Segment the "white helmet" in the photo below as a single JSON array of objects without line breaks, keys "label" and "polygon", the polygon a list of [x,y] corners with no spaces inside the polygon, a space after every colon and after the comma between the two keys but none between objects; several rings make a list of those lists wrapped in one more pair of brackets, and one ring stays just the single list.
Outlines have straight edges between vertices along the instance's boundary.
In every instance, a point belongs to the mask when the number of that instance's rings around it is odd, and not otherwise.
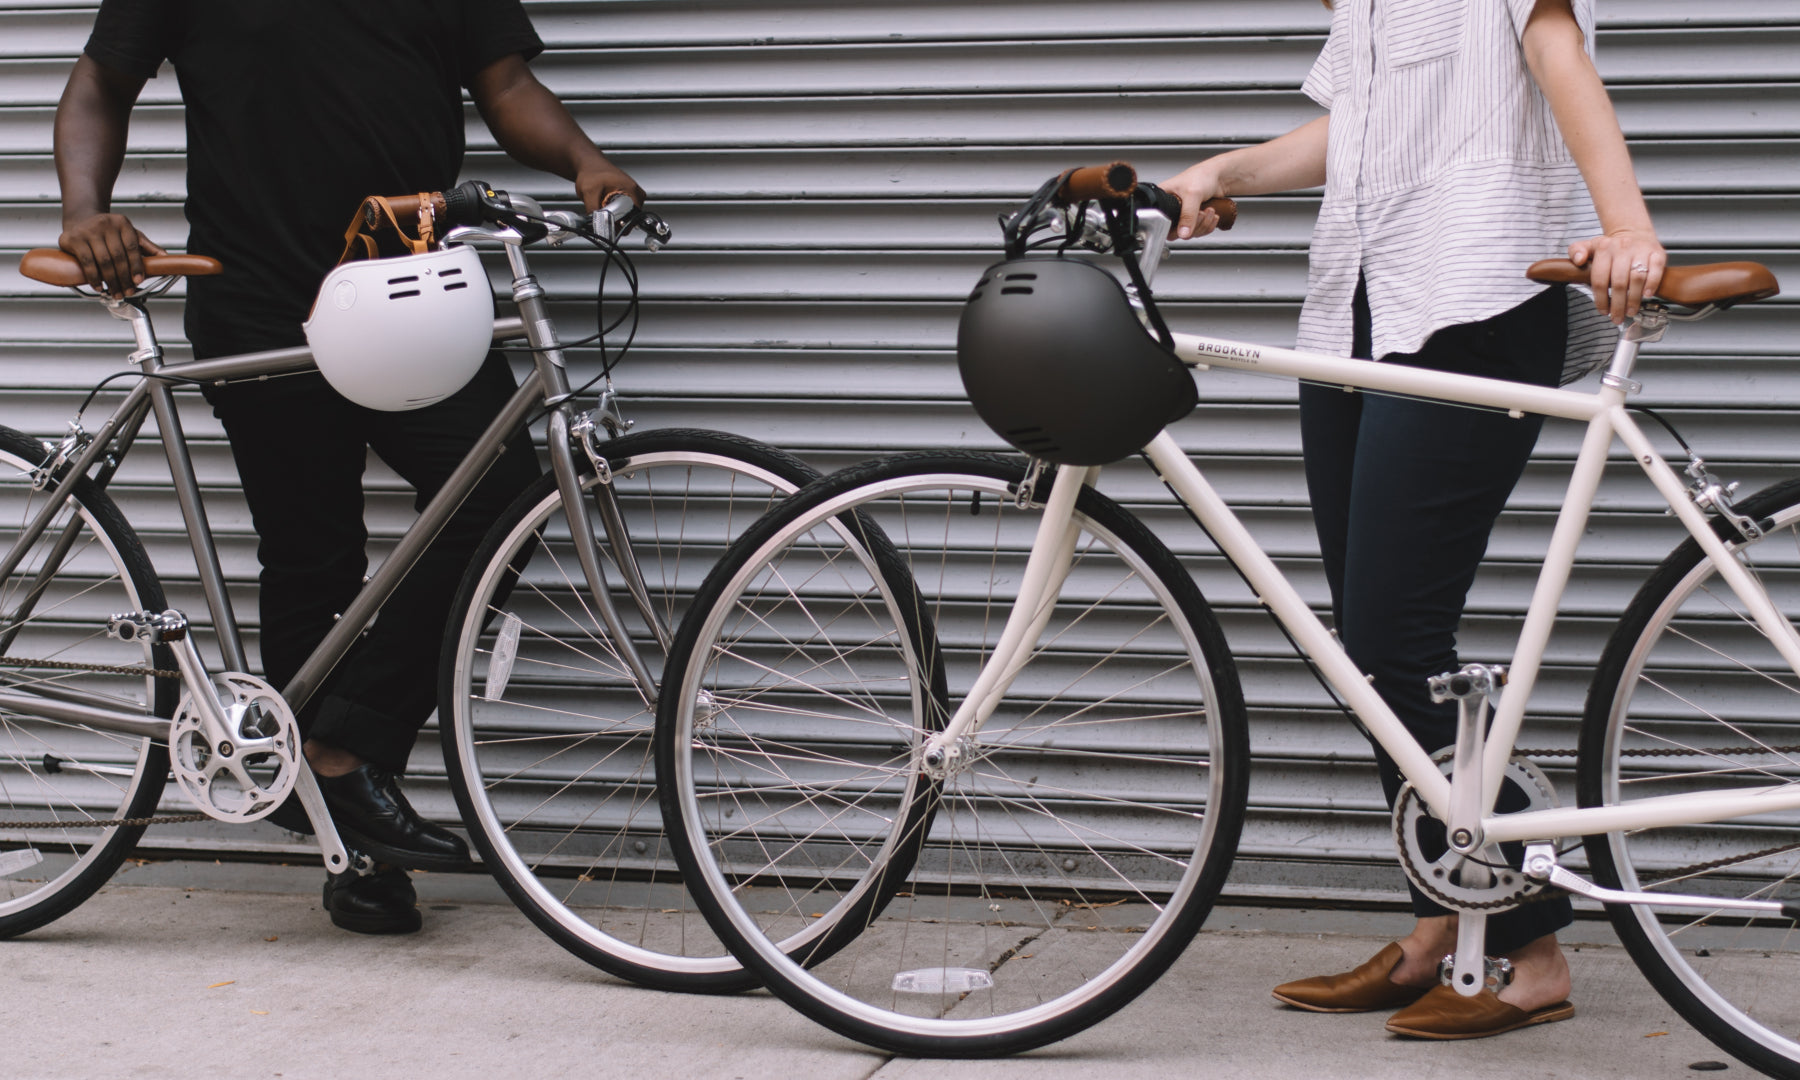
[{"label": "white helmet", "polygon": [[339,265],[324,279],[304,330],[319,370],[336,391],[359,405],[382,411],[409,411],[436,403],[462,389],[479,369],[491,345],[495,306],[487,277],[473,248],[459,245],[415,255],[357,261]]}]

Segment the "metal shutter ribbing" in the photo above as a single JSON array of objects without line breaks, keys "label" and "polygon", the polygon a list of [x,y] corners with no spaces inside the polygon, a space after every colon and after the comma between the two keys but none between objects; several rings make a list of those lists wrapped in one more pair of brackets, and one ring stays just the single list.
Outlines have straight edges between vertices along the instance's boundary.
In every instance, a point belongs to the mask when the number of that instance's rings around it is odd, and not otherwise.
[{"label": "metal shutter ribbing", "polygon": [[[1102,7],[1073,3],[674,3],[667,0],[558,0],[529,7],[551,50],[534,65],[594,136],[651,190],[678,233],[673,249],[639,261],[649,299],[639,353],[620,379],[642,424],[689,423],[739,430],[800,451],[827,468],[886,449],[932,445],[995,446],[961,400],[949,350],[958,300],[994,252],[993,214],[1064,165],[1125,156],[1156,177],[1223,147],[1275,135],[1317,112],[1296,90],[1319,45],[1327,13],[1311,0],[1138,0]],[[1600,56],[1666,241],[1690,259],[1759,257],[1790,283],[1800,279],[1800,223],[1793,211],[1800,144],[1800,3],[1746,0],[1712,4],[1701,16],[1673,0],[1602,3]],[[1367,750],[1325,701],[1232,575],[1140,476],[1115,480],[1183,554],[1222,613],[1252,700],[1257,765],[1242,887],[1397,888]],[[1666,406],[1692,441],[1749,489],[1796,469],[1791,445],[1795,308],[1779,302],[1676,331],[1647,366],[1647,402]],[[1185,442],[1316,603],[1325,596],[1300,479],[1290,385],[1208,373],[1200,411],[1180,428]],[[1292,341],[1315,197],[1251,200],[1238,232],[1190,248],[1165,265],[1160,285],[1180,325],[1273,344]],[[57,220],[47,121],[93,6],[14,1],[0,4],[0,241],[7,253],[52,240]],[[1607,486],[1527,742],[1570,745],[1590,662],[1637,582],[1674,540],[1641,482],[1621,471]],[[102,314],[21,281],[6,267],[0,337],[6,422],[45,434],[59,429],[76,391],[117,366],[119,329]],[[1497,660],[1510,645],[1575,445],[1569,429],[1553,425],[1494,542],[1464,629],[1465,653]],[[172,78],[153,81],[138,114],[120,200],[157,236],[180,235],[181,127]],[[197,397],[187,410],[216,523],[225,536],[243,615],[252,617],[253,553],[246,514],[232,498],[230,461]],[[159,560],[182,554],[172,508],[146,455],[125,493]],[[468,174],[547,198],[560,188],[505,161],[472,114]],[[558,296],[578,296],[592,265],[575,255],[540,262]],[[408,498],[385,482],[371,525],[384,538],[405,527]],[[179,332],[178,301],[158,317],[166,335]]]}]

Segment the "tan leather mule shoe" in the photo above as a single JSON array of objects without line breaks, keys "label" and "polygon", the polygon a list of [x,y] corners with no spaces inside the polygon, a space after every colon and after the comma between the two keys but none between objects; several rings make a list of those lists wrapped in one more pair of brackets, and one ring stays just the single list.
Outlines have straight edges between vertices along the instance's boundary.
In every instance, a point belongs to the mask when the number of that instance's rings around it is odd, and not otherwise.
[{"label": "tan leather mule shoe", "polygon": [[1309,1011],[1336,1013],[1366,1012],[1399,1007],[1419,1000],[1426,992],[1426,988],[1403,986],[1390,982],[1389,975],[1404,957],[1398,943],[1390,943],[1371,959],[1348,973],[1313,977],[1284,984],[1274,989],[1273,996],[1286,1004]]},{"label": "tan leather mule shoe", "polygon": [[1502,1001],[1489,989],[1470,997],[1459,995],[1453,987],[1439,985],[1414,1003],[1394,1014],[1386,1024],[1387,1030],[1396,1034],[1422,1039],[1453,1040],[1489,1037],[1529,1026],[1569,1019],[1574,1015],[1573,1006],[1566,1000],[1528,1012]]}]

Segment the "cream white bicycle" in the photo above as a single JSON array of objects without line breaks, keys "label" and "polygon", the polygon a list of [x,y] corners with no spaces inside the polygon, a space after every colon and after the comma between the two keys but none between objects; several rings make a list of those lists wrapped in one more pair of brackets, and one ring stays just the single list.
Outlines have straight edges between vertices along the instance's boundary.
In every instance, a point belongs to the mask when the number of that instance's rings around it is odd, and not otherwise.
[{"label": "cream white bicycle", "polygon": [[[1736,500],[1697,454],[1673,468],[1629,408],[1639,347],[1679,322],[1775,294],[1775,278],[1756,263],[1671,268],[1658,296],[1627,324],[1597,390],[1552,389],[1165,331],[1145,279],[1165,244],[1173,202],[1117,166],[1080,171],[1045,189],[1008,222],[1009,259],[985,273],[964,313],[960,359],[975,408],[1030,460],[981,454],[914,454],[868,463],[806,486],[743,535],[709,575],[675,638],[659,707],[657,749],[664,817],[690,890],[723,942],[779,996],[838,1032],[896,1052],[962,1056],[1010,1053],[1065,1037],[1119,1009],[1169,967],[1198,929],[1226,877],[1243,819],[1249,763],[1243,695],[1223,632],[1187,570],[1122,501],[1155,507],[1154,487],[1112,479],[1103,495],[1098,464],[1137,450],[1408,780],[1393,817],[1403,867],[1418,886],[1461,914],[1458,948],[1443,974],[1465,994],[1506,976],[1481,950],[1486,916],[1558,889],[1604,902],[1634,959],[1677,1011],[1729,1052],[1770,1073],[1800,1074],[1800,634],[1800,479]],[[1192,408],[1192,372],[1220,367],[1583,423],[1587,431],[1510,667],[1472,665],[1433,682],[1461,706],[1458,743],[1435,758],[1420,747],[1163,425]],[[1608,453],[1620,441],[1690,534],[1643,585],[1597,664],[1582,724],[1574,807],[1515,745]],[[1110,315],[1061,301],[1059,278],[1097,273],[1081,249],[1122,254],[1133,285],[1109,310],[1127,312],[1116,352],[1063,372],[1069,327]],[[832,956],[777,947],[810,919],[866,916],[863,933]],[[1108,399],[1158,362],[1177,373],[1118,430]],[[844,536],[878,524],[908,572],[874,571]],[[980,311],[1037,296],[1039,316],[1009,324],[1018,341],[996,345]],[[1541,283],[1585,283],[1579,267],[1557,260],[1530,268]],[[1526,809],[1496,815],[1496,797],[1508,783],[1524,790]]]}]

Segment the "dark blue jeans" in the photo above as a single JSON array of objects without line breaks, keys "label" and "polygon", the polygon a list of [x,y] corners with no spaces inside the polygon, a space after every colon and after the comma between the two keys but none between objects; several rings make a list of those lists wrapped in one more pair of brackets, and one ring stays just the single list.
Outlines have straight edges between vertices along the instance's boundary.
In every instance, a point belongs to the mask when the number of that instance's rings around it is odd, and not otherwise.
[{"label": "dark blue jeans", "polygon": [[[1543,424],[1540,417],[1511,418],[1504,413],[1303,384],[1300,405],[1306,476],[1331,595],[1334,620],[1347,652],[1428,753],[1455,744],[1456,703],[1431,703],[1426,679],[1460,667],[1455,639],[1463,607],[1495,522],[1525,466]],[[1557,286],[1490,320],[1440,329],[1416,354],[1386,356],[1383,361],[1555,387],[1565,355],[1567,297]],[[1489,918],[1486,951],[1499,956],[1569,924],[1572,917],[1567,899],[1529,904]],[[1370,356],[1370,314],[1360,284],[1355,298],[1356,330],[1354,356]],[[1390,756],[1375,747],[1382,783],[1391,807],[1402,783]],[[1420,917],[1450,914],[1414,888],[1413,911]],[[1501,810],[1519,806],[1511,792],[1502,794]]]}]

